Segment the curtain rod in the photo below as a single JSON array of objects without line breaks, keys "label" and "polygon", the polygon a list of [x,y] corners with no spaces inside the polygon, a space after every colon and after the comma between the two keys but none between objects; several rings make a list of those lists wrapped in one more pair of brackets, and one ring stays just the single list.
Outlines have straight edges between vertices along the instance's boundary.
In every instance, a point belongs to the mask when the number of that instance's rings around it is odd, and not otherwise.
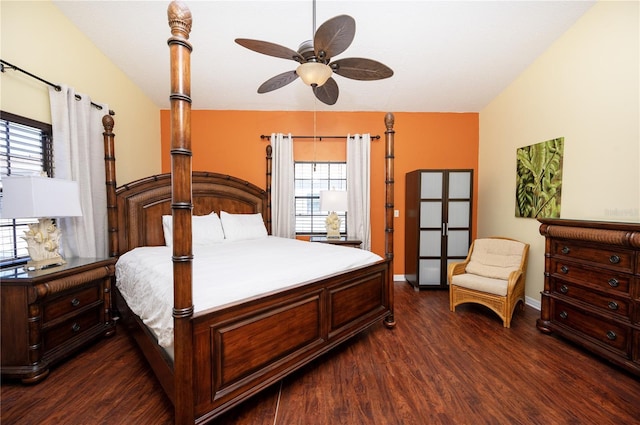
[{"label": "curtain rod", "polygon": [[[349,136],[312,136],[304,135],[302,136],[290,136],[294,139],[311,139],[316,138],[322,141],[323,138],[328,139],[345,139]],[[380,135],[370,136],[371,140],[376,140],[380,139],[380,138]],[[261,140],[262,139],[270,139],[271,136],[265,135],[260,135]]]},{"label": "curtain rod", "polygon": [[[52,87],[57,91],[61,91],[61,86],[52,83],[48,81],[14,65],[4,60],[0,59],[0,72],[5,73],[5,66],[9,67],[9,68],[23,73],[31,77]],[[103,109],[101,105],[91,102],[91,104],[99,110]],[[115,112],[113,110],[109,110],[109,115],[115,115]],[[81,96],[76,94],[75,97],[77,100],[81,100]]]}]

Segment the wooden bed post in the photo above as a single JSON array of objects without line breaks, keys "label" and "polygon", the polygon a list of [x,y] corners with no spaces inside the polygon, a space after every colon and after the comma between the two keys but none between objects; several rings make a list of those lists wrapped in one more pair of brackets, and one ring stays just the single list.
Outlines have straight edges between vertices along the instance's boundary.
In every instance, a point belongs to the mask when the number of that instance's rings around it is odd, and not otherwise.
[{"label": "wooden bed post", "polygon": [[118,236],[118,221],[117,210],[116,187],[115,155],[114,140],[115,134],[113,133],[114,121],[113,117],[107,114],[102,119],[102,123],[104,128],[103,137],[104,144],[105,176],[107,199],[108,240],[110,257],[115,257],[119,255]]},{"label": "wooden bed post", "polygon": [[394,208],[394,138],[395,132],[393,128],[395,119],[393,114],[389,112],[385,116],[385,123],[386,129],[385,133],[386,143],[385,166],[386,177],[385,178],[385,193],[386,197],[385,206],[385,257],[389,260],[388,279],[388,294],[390,313],[385,319],[385,325],[389,328],[393,328],[396,324],[394,316],[394,281],[393,258]]},{"label": "wooden bed post", "polygon": [[193,424],[195,420],[193,349],[191,316],[193,316],[192,281],[192,179],[190,68],[190,56],[192,47],[188,40],[192,22],[192,16],[188,7],[182,2],[174,1],[168,7],[168,20],[172,35],[168,40],[170,51],[171,89],[170,99],[172,190],[173,240],[173,253],[174,303],[173,313],[174,321],[174,399],[175,425]]},{"label": "wooden bed post", "polygon": [[272,233],[272,175],[272,147],[270,143],[266,148],[266,183],[267,203],[266,226],[268,234],[271,235]]}]

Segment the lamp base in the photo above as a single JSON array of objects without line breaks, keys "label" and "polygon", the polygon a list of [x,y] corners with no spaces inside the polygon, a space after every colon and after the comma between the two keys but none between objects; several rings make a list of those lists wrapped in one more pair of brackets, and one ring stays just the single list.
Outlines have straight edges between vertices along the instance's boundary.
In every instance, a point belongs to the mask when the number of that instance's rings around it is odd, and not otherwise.
[{"label": "lamp base", "polygon": [[25,270],[30,271],[39,270],[55,266],[66,264],[66,261],[60,256],[41,260],[31,260],[26,263],[24,267]]},{"label": "lamp base", "polygon": [[326,219],[325,224],[326,224],[327,236],[326,234],[327,239],[340,239],[340,230],[341,220],[339,216],[335,212],[331,212]]},{"label": "lamp base", "polygon": [[25,267],[29,270],[37,270],[51,266],[65,263],[59,252],[59,244],[61,236],[60,230],[56,227],[51,219],[47,218],[41,218],[37,223],[29,224],[22,238],[27,242],[27,250],[31,259]]}]

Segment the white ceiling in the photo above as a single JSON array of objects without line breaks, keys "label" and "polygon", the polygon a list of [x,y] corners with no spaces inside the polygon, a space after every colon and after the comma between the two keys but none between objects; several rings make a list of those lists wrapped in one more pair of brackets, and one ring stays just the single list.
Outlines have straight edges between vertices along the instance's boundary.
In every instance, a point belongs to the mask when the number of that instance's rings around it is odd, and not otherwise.
[{"label": "white ceiling", "polygon": [[[251,38],[272,42],[297,50],[300,43],[311,38],[313,25],[312,0],[266,1],[186,1],[194,17],[190,40],[194,48],[191,59],[193,110],[306,110],[424,112],[479,112],[503,90],[560,36],[576,22],[595,2],[574,0],[554,1],[400,1],[350,1],[318,0],[316,6],[316,27],[335,15],[348,14],[356,20],[356,36],[350,47],[335,58],[364,57],[382,62],[394,70],[392,78],[376,81],[357,81],[335,76],[340,92],[337,103],[331,107],[316,101],[311,90],[299,79],[284,87],[266,94],[257,94],[258,85],[277,74],[296,68],[296,62],[264,55],[245,49],[234,42],[234,38]],[[166,42],[170,35],[166,12],[169,1],[67,1],[53,0],[54,4],[117,66],[160,108],[169,109],[169,51]]]}]

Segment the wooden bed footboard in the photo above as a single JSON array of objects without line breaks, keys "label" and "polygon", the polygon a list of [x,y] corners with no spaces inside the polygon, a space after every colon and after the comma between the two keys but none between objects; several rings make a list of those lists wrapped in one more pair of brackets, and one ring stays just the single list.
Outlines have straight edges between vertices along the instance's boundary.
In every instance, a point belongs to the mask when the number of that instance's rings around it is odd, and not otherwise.
[{"label": "wooden bed footboard", "polygon": [[[358,333],[389,318],[392,312],[390,306],[388,272],[390,261],[382,260],[377,263],[318,281],[306,283],[288,290],[196,314],[192,317],[194,378],[193,382],[195,423],[205,423],[239,404],[307,364]],[[152,333],[130,309],[116,288],[114,295],[115,309],[120,319],[120,323],[137,343],[170,400],[175,403],[174,367],[170,356],[160,347]]]},{"label": "wooden bed footboard", "polygon": [[195,393],[196,397],[195,410],[197,421],[205,421],[220,414],[325,353],[337,345],[375,323],[379,323],[390,314],[389,301],[387,294],[387,275],[389,262],[385,260],[374,265],[285,291],[228,307],[222,310],[194,316],[193,323]]}]

